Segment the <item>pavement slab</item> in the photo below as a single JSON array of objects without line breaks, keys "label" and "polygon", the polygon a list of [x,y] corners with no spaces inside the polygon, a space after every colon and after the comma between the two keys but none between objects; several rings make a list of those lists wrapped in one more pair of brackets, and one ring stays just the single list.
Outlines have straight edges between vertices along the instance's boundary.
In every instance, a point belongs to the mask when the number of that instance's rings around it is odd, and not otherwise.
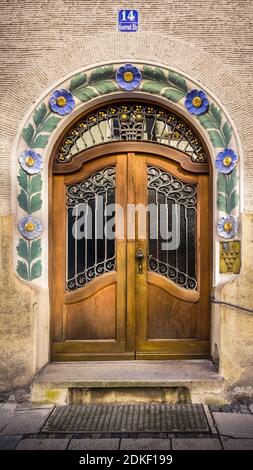
[{"label": "pavement slab", "polygon": [[227,436],[237,438],[253,438],[253,415],[248,414],[226,413],[218,413],[214,412],[212,414],[216,424],[218,431],[221,436]]},{"label": "pavement slab", "polygon": [[121,440],[120,449],[123,450],[171,450],[171,444],[170,439],[148,438],[144,438],[134,439],[128,438],[130,439],[123,439]]},{"label": "pavement slab", "polygon": [[119,445],[120,439],[118,438],[109,438],[105,439],[101,438],[95,438],[93,439],[72,439],[70,442],[68,449],[71,450],[117,450],[119,449]]},{"label": "pavement slab", "polygon": [[10,421],[14,414],[16,410],[17,406],[16,404],[8,403],[2,403],[0,407],[0,434],[5,427],[9,421]]},{"label": "pavement slab", "polygon": [[25,438],[20,441],[16,449],[17,450],[64,450],[68,447],[69,439],[50,439],[52,438],[45,439],[41,439]]},{"label": "pavement slab", "polygon": [[18,436],[0,436],[0,450],[14,450],[22,437],[21,435],[16,435]]},{"label": "pavement slab", "polygon": [[4,435],[32,434],[39,433],[41,430],[52,410],[44,407],[43,409],[29,410],[19,411],[15,413],[3,430],[1,434]]},{"label": "pavement slab", "polygon": [[215,438],[188,438],[182,439],[184,438],[180,438],[178,439],[172,439],[172,450],[222,450],[222,447],[220,442],[219,439]]},{"label": "pavement slab", "polygon": [[253,450],[253,439],[237,439],[223,438],[222,441],[222,445],[223,443],[224,450]]}]

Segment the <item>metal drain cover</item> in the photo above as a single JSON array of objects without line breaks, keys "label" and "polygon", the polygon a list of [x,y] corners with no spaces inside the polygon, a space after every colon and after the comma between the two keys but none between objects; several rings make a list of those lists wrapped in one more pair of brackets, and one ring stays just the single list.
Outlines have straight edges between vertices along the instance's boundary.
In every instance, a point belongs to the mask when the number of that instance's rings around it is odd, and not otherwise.
[{"label": "metal drain cover", "polygon": [[87,405],[76,405],[60,406],[56,407],[43,429],[43,432],[88,432],[92,433],[135,432],[196,432],[201,433],[209,431],[208,425],[202,405],[198,404],[89,404]]}]

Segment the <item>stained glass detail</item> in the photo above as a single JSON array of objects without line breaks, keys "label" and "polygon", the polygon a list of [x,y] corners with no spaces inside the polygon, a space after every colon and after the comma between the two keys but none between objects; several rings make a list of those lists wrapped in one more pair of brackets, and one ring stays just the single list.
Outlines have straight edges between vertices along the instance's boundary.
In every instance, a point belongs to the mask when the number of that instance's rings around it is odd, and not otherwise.
[{"label": "stained glass detail", "polygon": [[[197,290],[196,255],[196,224],[197,190],[196,185],[184,182],[167,172],[153,166],[147,168],[148,180],[148,204],[153,204],[156,206],[157,220],[156,226],[157,236],[153,237],[149,236],[148,263],[148,270],[159,274],[166,277],[178,285],[187,289]],[[161,228],[162,224],[166,227],[166,231],[172,234],[174,240],[169,249],[164,249],[164,240],[161,235]],[[176,229],[173,233],[173,224],[176,224]]]},{"label": "stained glass detail", "polygon": [[115,248],[115,239],[106,237],[107,206],[110,204],[112,209],[115,204],[115,167],[111,166],[100,170],[84,180],[78,183],[68,185],[66,191],[67,229],[67,290],[72,291],[82,287],[93,279],[105,273],[116,269]]},{"label": "stained glass detail", "polygon": [[85,150],[98,145],[118,141],[149,141],[154,142],[177,149],[189,156],[192,162],[201,163],[207,163],[207,157],[200,141],[194,130],[185,122],[173,113],[164,110],[160,107],[154,106],[147,104],[123,104],[119,105],[111,105],[106,108],[100,109],[80,120],[69,132],[64,138],[60,144],[55,159],[55,163],[69,163],[76,155]]}]

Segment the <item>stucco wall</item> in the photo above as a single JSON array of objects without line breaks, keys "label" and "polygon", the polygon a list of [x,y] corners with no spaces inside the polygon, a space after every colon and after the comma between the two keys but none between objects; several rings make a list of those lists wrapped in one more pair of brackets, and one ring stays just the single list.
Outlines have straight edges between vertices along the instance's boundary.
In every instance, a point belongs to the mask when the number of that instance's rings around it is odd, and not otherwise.
[{"label": "stucco wall", "polygon": [[37,303],[35,290],[32,289],[19,280],[13,273],[12,258],[12,234],[14,221],[12,216],[2,216],[0,219],[0,287],[0,348],[1,352],[0,367],[0,399],[7,398],[13,394],[15,398],[19,398],[20,391],[22,396],[28,392],[28,387],[35,370],[35,359],[34,352],[36,309]]},{"label": "stucco wall", "polygon": [[[232,396],[238,397],[252,395],[253,387],[253,314],[223,305],[221,309],[220,336],[220,342],[221,374],[225,377],[229,391]],[[243,247],[242,258],[243,256],[242,270],[240,276],[232,282],[225,285],[222,290],[222,299],[226,302],[243,305],[245,308],[252,309],[253,252],[253,214],[244,214],[242,217],[242,225]]]},{"label": "stucco wall", "polygon": [[[252,23],[253,5],[251,0],[218,0],[214,5],[212,1],[192,0],[186,3],[158,0],[127,2],[128,8],[140,8],[140,33],[117,33],[116,17],[118,8],[127,6],[123,3],[110,0],[81,1],[63,0],[34,2],[30,1],[2,0],[0,23],[1,86],[0,103],[0,214],[10,215],[16,193],[12,175],[17,158],[12,152],[16,134],[26,113],[42,93],[56,81],[82,67],[112,60],[148,60],[178,69],[204,84],[220,99],[234,122],[243,145],[244,155],[245,211],[253,210],[253,193],[252,189],[253,171],[253,129],[250,106],[253,96],[251,84],[253,67],[252,42]],[[16,278],[11,264],[12,244],[11,240],[12,224],[7,216],[2,236],[1,251],[1,296],[2,366],[3,389],[9,389],[29,383],[33,376],[36,358],[38,368],[47,358],[46,351],[39,351],[35,328],[48,313],[46,294],[38,309],[34,306],[38,301],[39,294]],[[237,387],[247,386],[253,356],[252,331],[252,316],[235,309],[217,307],[213,316],[213,338],[221,346],[219,351],[221,368],[230,388],[234,382]],[[244,234],[243,253],[243,273],[237,280],[223,288],[224,298],[252,308],[251,285],[253,262],[247,251],[251,244],[251,214],[245,214],[242,225]],[[48,325],[42,322],[45,338]]]}]

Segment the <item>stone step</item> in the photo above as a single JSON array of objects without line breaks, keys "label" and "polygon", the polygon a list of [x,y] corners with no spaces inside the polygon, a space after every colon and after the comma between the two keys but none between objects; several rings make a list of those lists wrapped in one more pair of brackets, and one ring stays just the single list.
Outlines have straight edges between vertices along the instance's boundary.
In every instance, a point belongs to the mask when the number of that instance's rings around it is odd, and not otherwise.
[{"label": "stone step", "polygon": [[179,360],[175,361],[105,361],[52,363],[47,364],[35,377],[32,389],[32,402],[39,403],[71,404],[100,403],[104,402],[109,403],[116,402],[121,403],[143,403],[156,402],[221,404],[226,402],[223,389],[224,380],[217,372],[212,362],[207,360]]}]

